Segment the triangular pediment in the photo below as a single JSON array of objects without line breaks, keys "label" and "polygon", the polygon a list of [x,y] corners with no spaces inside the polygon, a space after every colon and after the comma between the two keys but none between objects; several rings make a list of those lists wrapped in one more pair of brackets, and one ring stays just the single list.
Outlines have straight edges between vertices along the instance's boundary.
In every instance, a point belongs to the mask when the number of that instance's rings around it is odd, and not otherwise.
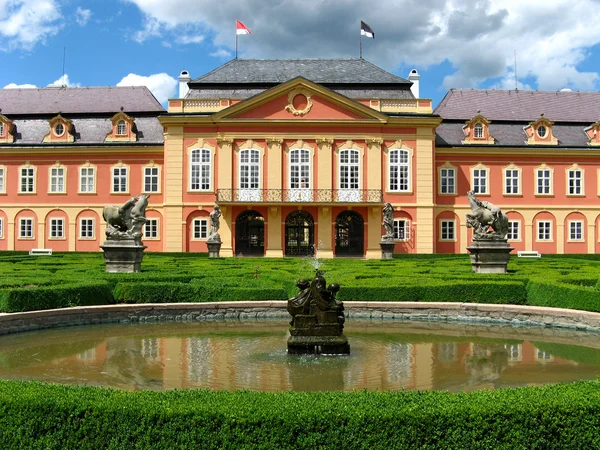
[{"label": "triangular pediment", "polygon": [[217,113],[212,117],[216,121],[241,120],[314,121],[355,121],[359,120],[381,122],[387,122],[387,116],[363,104],[303,78],[298,77],[238,103]]}]

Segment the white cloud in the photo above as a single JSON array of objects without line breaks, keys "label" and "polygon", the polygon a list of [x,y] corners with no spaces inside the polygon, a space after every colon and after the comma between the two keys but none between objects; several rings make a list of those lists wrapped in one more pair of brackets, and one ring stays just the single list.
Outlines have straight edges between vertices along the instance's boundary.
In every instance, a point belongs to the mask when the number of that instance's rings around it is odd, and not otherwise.
[{"label": "white cloud", "polygon": [[43,42],[46,38],[57,33],[61,27],[60,20],[62,16],[55,0],[0,0],[0,48],[11,50],[16,48],[31,49],[39,42]]},{"label": "white cloud", "polygon": [[75,13],[75,18],[77,23],[81,26],[85,26],[89,20],[91,18],[92,14],[91,10],[87,9],[82,9],[81,7],[77,7],[77,9]]},{"label": "white cloud", "polygon": [[20,89],[37,88],[37,86],[30,84],[24,84],[18,85],[15,83],[11,83],[7,85],[2,89]]},{"label": "white cloud", "polygon": [[169,98],[174,98],[179,81],[165,73],[154,74],[149,76],[144,76],[130,73],[121,80],[116,86],[147,86],[160,103],[166,103]]},{"label": "white cloud", "polygon": [[232,57],[232,52],[222,48],[219,49],[211,53],[210,52],[210,56],[218,58],[227,59]]},{"label": "white cloud", "polygon": [[200,35],[183,35],[177,38],[177,42],[184,45],[189,44],[196,44],[200,43],[204,41],[204,36]]},{"label": "white cloud", "polygon": [[69,78],[68,74],[65,74],[51,84],[48,84],[48,87],[63,87],[61,86],[70,87],[79,87],[82,85],[79,83],[72,83]]},{"label": "white cloud", "polygon": [[598,72],[581,70],[581,64],[590,59],[589,49],[600,43],[600,28],[590,25],[600,22],[600,11],[595,0],[580,0],[574,3],[563,0],[506,0],[500,3],[489,0],[379,0],[376,7],[363,0],[328,1],[280,0],[275,3],[256,0],[221,0],[217,3],[207,0],[124,0],[136,5],[144,15],[144,24],[135,37],[140,42],[153,37],[169,37],[174,43],[181,34],[210,37],[216,56],[221,57],[221,48],[235,48],[234,24],[236,19],[242,20],[254,33],[240,41],[240,56],[251,58],[357,57],[359,25],[361,19],[368,23],[376,33],[376,40],[363,39],[363,57],[390,70],[406,67],[406,72],[414,66],[426,67],[448,61],[456,70],[444,80],[444,87],[475,87],[489,80],[506,78],[513,69],[515,48],[517,52],[518,73],[541,89],[558,89],[565,87],[584,89],[598,89],[600,82]]}]

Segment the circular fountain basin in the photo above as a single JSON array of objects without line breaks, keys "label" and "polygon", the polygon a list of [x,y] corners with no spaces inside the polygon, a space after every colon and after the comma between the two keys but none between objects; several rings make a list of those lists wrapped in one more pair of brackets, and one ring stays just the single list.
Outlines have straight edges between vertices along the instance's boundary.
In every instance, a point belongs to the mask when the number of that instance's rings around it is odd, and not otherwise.
[{"label": "circular fountain basin", "polygon": [[41,330],[0,336],[0,379],[34,380],[68,384],[91,385],[131,390],[144,389],[159,390],[195,388],[218,390],[250,389],[259,391],[380,390],[420,389],[458,391],[537,385],[597,378],[600,374],[600,340],[598,334],[575,330],[537,327],[353,318],[347,321],[344,332],[352,346],[352,354],[345,356],[290,355],[286,351],[288,319],[283,317],[260,320],[221,320],[154,323],[103,324]]}]

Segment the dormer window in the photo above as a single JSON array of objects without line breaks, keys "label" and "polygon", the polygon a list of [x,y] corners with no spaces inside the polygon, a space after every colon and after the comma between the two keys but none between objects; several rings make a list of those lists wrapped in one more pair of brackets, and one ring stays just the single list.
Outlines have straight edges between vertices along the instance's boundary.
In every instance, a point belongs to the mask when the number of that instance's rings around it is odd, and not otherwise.
[{"label": "dormer window", "polygon": [[72,122],[69,120],[63,117],[59,114],[53,118],[49,120],[50,130],[48,134],[47,133],[43,140],[44,143],[61,142],[74,142],[74,136],[72,132]]},{"label": "dormer window", "polygon": [[494,144],[495,140],[489,131],[489,126],[491,122],[481,115],[478,110],[478,114],[470,120],[466,122],[465,126],[463,126],[463,131],[465,135],[463,142],[465,144]]},{"label": "dormer window", "polygon": [[13,143],[14,139],[12,132],[14,126],[12,121],[0,114],[0,143]]},{"label": "dormer window", "polygon": [[588,142],[588,146],[600,146],[600,121],[595,123],[583,129],[589,141]]},{"label": "dormer window", "polygon": [[484,136],[484,131],[483,126],[481,123],[477,123],[474,127],[474,138],[479,139],[483,138]]},{"label": "dormer window", "polygon": [[54,128],[54,133],[56,137],[59,137],[63,135],[65,130],[64,125],[61,123],[57,123]]},{"label": "dormer window", "polygon": [[3,122],[0,122],[0,138],[3,138],[5,133],[5,126]]},{"label": "dormer window", "polygon": [[538,136],[542,139],[546,138],[548,130],[547,129],[544,125],[540,125],[539,127],[538,125],[537,132]]},{"label": "dormer window", "polygon": [[528,138],[526,143],[529,145],[558,145],[558,140],[553,135],[552,130],[553,122],[545,118],[542,113],[539,119],[530,123],[523,128]]},{"label": "dormer window", "polygon": [[129,116],[122,111],[113,116],[110,120],[111,122],[111,129],[109,133],[107,133],[105,141],[108,142],[137,142],[137,135],[134,128],[135,119]]}]

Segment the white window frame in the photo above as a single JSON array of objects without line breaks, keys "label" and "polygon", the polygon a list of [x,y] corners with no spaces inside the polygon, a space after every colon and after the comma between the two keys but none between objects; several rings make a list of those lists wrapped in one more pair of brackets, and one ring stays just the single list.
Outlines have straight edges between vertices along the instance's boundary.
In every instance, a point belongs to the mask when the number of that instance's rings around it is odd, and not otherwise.
[{"label": "white window frame", "polygon": [[3,239],[4,237],[4,218],[2,217],[0,217],[0,239]]},{"label": "white window frame", "polygon": [[449,242],[456,242],[456,219],[440,219],[440,241]]},{"label": "white window frame", "polygon": [[205,240],[208,238],[209,228],[209,218],[194,218],[192,224],[192,240]]},{"label": "white window frame", "polygon": [[[36,194],[36,167],[29,165],[19,167],[19,194]],[[26,175],[23,171],[27,171]],[[24,186],[26,189],[22,190]]]},{"label": "white window frame", "polygon": [[483,139],[484,137],[484,129],[483,124],[482,124],[479,122],[475,124],[473,130],[473,137],[476,139]]},{"label": "white window frame", "polygon": [[[49,167],[48,179],[49,179],[48,193],[55,194],[66,194],[66,189],[67,171],[66,167],[58,165]],[[53,172],[56,171],[56,173]]]},{"label": "white window frame", "polygon": [[6,175],[7,171],[5,166],[0,166],[0,194],[5,194],[6,192]]},{"label": "white window frame", "polygon": [[5,126],[4,122],[0,121],[0,138],[3,138],[4,136],[4,132]]},{"label": "white window frame", "polygon": [[[79,166],[79,170],[78,191],[79,194],[95,194],[96,190],[96,166],[90,165],[83,165]],[[86,172],[84,176],[84,169]],[[91,181],[91,187],[90,184],[90,179]]]},{"label": "white window frame", "polygon": [[504,195],[521,195],[521,170],[514,166],[510,166],[503,169],[504,179]]},{"label": "white window frame", "polygon": [[288,153],[288,186],[287,201],[313,202],[312,179],[312,151],[308,148],[296,148],[290,149]]},{"label": "white window frame", "polygon": [[388,153],[388,192],[411,192],[411,167],[410,163],[411,157],[411,151],[404,149],[390,149]]},{"label": "white window frame", "polygon": [[[95,218],[85,217],[79,218],[79,239],[86,240],[95,240]],[[91,236],[87,234],[89,234],[91,228]],[[90,226],[88,222],[91,222],[91,227]],[[86,222],[85,227],[84,225],[84,221]]]},{"label": "white window frame", "polygon": [[338,196],[337,200],[340,202],[356,202],[360,201],[361,174],[361,151],[353,148],[339,150],[338,157]]},{"label": "white window frame", "polygon": [[584,195],[584,173],[582,169],[578,168],[568,168],[567,171],[567,192],[566,190],[568,196],[580,196]]},{"label": "white window frame", "polygon": [[148,218],[146,223],[144,226],[144,239],[154,240],[160,238],[159,230],[159,218]]},{"label": "white window frame", "polygon": [[[56,240],[65,239],[64,218],[55,218],[49,218],[48,231],[48,239]],[[57,232],[60,231],[60,233]],[[59,225],[60,222],[60,227]]]},{"label": "white window frame", "polygon": [[19,219],[19,239],[25,239],[30,240],[35,239],[35,233],[34,229],[35,225],[34,218],[24,217]]},{"label": "white window frame", "polygon": [[238,184],[239,188],[238,197],[238,201],[260,201],[262,196],[261,187],[261,150],[254,148],[248,148],[244,149],[240,149],[238,157],[239,164],[238,175]]},{"label": "white window frame", "polygon": [[519,220],[509,220],[508,224],[508,228],[507,239],[513,241],[521,241],[521,221]]},{"label": "white window frame", "polygon": [[481,165],[471,168],[471,188],[475,194],[484,195],[489,195],[490,175],[490,169]]},{"label": "white window frame", "polygon": [[[142,167],[143,177],[143,193],[160,193],[160,175],[161,173],[160,168],[156,165],[150,165]],[[150,189],[147,188],[150,187]]]},{"label": "white window frame", "polygon": [[[125,165],[117,165],[111,167],[111,193],[121,194],[129,192],[129,167]],[[117,170],[119,173],[115,173]]]},{"label": "white window frame", "polygon": [[535,194],[537,196],[549,196],[553,195],[553,169],[544,165],[535,169],[535,181],[536,179]]},{"label": "white window frame", "polygon": [[406,241],[410,240],[410,221],[405,218],[395,218],[393,221],[393,232],[394,240],[399,241]]},{"label": "white window frame", "polygon": [[116,131],[116,135],[119,136],[123,136],[127,135],[127,131],[128,127],[126,121],[122,119],[117,122]]},{"label": "white window frame", "polygon": [[[456,186],[457,176],[456,178],[457,170],[455,167],[445,167],[443,166],[439,168],[439,177],[440,181],[439,190],[439,194],[444,195],[456,195],[457,191]],[[446,190],[446,192],[443,191]]]},{"label": "white window frame", "polygon": [[552,220],[538,220],[536,230],[536,237],[537,237],[536,241],[543,242],[549,242],[553,240],[552,229]]},{"label": "white window frame", "polygon": [[584,241],[584,225],[583,221],[579,220],[568,221],[569,229],[569,237],[568,241],[575,242],[580,242]]},{"label": "white window frame", "polygon": [[203,191],[207,192],[212,190],[212,150],[205,148],[191,148],[189,159],[190,165],[189,175],[190,177],[190,191]]}]

